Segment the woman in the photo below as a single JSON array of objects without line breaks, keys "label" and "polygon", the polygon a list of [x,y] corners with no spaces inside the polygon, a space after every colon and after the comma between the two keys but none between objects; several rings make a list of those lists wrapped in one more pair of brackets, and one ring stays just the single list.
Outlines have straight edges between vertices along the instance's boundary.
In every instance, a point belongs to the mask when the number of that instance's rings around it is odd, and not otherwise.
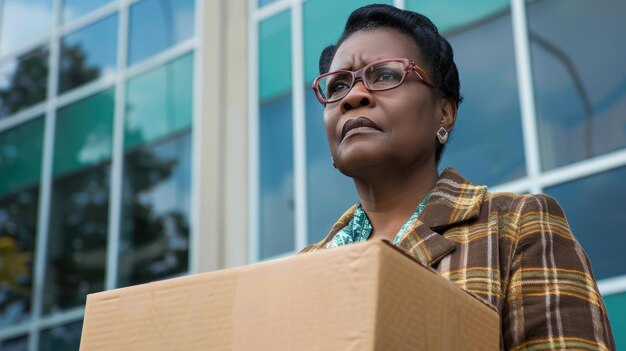
[{"label": "woman", "polygon": [[519,195],[507,193],[488,193],[485,186],[476,186],[449,167],[438,175],[437,166],[449,134],[453,130],[461,97],[459,79],[451,47],[428,18],[419,14],[385,5],[371,5],[355,10],[351,15],[337,44],[325,48],[320,57],[320,76],[314,81],[314,88],[320,102],[325,105],[324,122],[334,167],[354,180],[360,201],[342,216],[324,239],[303,249],[302,253],[331,248],[365,240],[387,239],[462,288],[474,294],[496,309],[501,316],[503,350],[579,349],[596,350],[615,350],[614,343],[604,304],[599,293],[586,255],[572,234],[559,204],[547,195]]}]

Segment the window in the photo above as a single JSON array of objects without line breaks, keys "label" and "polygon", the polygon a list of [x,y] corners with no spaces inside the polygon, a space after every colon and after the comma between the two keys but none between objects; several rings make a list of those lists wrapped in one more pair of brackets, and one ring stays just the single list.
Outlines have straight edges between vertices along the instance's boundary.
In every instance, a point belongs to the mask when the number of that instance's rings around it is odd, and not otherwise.
[{"label": "window", "polygon": [[78,18],[99,8],[107,4],[112,2],[112,0],[62,0],[63,12],[63,22],[66,23]]},{"label": "window", "polygon": [[626,169],[625,167],[583,178],[544,189],[559,201],[564,209],[573,232],[590,258],[596,279],[600,279],[622,275],[626,275],[626,266],[615,263],[622,261],[624,244],[626,246],[626,238],[623,233],[626,225],[626,204],[623,199],[626,198],[626,188],[623,183],[626,178]]},{"label": "window", "polygon": [[131,65],[150,57],[172,46],[192,37],[194,32],[194,0],[144,0],[131,7],[130,11],[129,64]]},{"label": "window", "polygon": [[260,52],[259,57],[259,118],[260,192],[259,206],[260,210],[260,234],[258,257],[265,258],[292,251],[295,245],[294,236],[293,141],[292,121],[291,60],[290,12],[284,12],[274,17],[262,22],[259,27]]},{"label": "window", "polygon": [[[25,46],[43,38],[50,33],[53,23],[53,0],[4,0],[0,14],[0,55],[3,56],[13,51],[21,49]],[[23,25],[28,22],[28,26]],[[21,28],[21,30],[16,30],[16,28]]]},{"label": "window", "polygon": [[113,15],[63,38],[62,43],[59,82],[59,92],[64,92],[100,77],[111,73],[116,70],[117,60],[117,15]]},{"label": "window", "polygon": [[128,81],[125,135],[124,187],[123,194],[118,285],[123,286],[139,284],[187,272],[188,267],[190,212],[191,139],[190,130],[192,118],[193,55],[186,55]]},{"label": "window", "polygon": [[528,2],[527,7],[529,32],[528,36],[531,46],[533,78],[535,84],[539,134],[542,158],[542,168],[546,170],[626,147],[626,69],[621,58],[626,54],[626,43],[615,34],[623,29],[623,14],[626,10],[626,3],[618,0],[604,1],[601,6],[584,1],[544,1]]},{"label": "window", "polygon": [[[89,293],[186,274],[190,268],[191,214],[192,126],[195,67],[194,52],[195,0],[172,1],[145,0],[133,1],[97,0],[0,0],[0,261],[11,265],[0,264],[0,350],[56,350],[79,349],[85,296]],[[121,42],[129,44],[123,50],[134,67],[120,67],[118,48]]]},{"label": "window", "polygon": [[50,218],[46,278],[44,300],[44,313],[48,314],[78,306],[84,305],[87,294],[104,290],[106,259],[106,247],[108,230],[110,163],[112,139],[114,100],[114,92],[109,90],[87,98],[58,110],[53,162],[54,181],[52,186],[51,213]]},{"label": "window", "polygon": [[0,328],[16,325],[29,320],[31,316],[31,304],[33,281],[33,261],[37,230],[37,219],[39,200],[39,185],[41,166],[43,127],[43,118],[39,116],[31,121],[0,133],[0,255],[3,263],[0,269],[2,280],[0,287]]},{"label": "window", "polygon": [[38,47],[29,52],[11,60],[0,61],[0,118],[13,114],[25,108],[41,102],[46,98],[47,91],[48,75],[48,65],[49,51],[47,47]]}]

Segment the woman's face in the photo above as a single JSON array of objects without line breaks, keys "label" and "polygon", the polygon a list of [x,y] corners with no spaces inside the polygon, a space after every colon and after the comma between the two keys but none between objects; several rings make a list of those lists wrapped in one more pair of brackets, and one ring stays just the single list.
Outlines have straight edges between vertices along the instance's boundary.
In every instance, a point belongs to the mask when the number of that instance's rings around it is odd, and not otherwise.
[{"label": "woman's face", "polygon": [[[324,122],[331,153],[336,167],[343,173],[354,178],[378,168],[421,166],[429,162],[434,163],[436,133],[442,124],[442,115],[447,111],[442,102],[434,98],[431,89],[419,79],[415,72],[409,72],[404,82],[392,90],[369,92],[359,80],[342,100],[327,104],[324,114]],[[381,28],[372,30],[363,30],[353,34],[338,47],[329,71],[344,69],[355,71],[372,62],[389,58],[407,58],[413,60],[418,66],[425,68],[416,44],[410,37],[391,29]],[[371,127],[361,127],[344,135],[346,123],[363,116],[372,122]]]}]

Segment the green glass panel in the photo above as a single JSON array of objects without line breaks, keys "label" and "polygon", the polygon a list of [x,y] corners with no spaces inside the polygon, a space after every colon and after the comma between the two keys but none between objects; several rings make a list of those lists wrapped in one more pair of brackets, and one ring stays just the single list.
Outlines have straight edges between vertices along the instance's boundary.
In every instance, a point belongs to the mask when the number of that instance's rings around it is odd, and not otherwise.
[{"label": "green glass panel", "polygon": [[261,101],[276,97],[290,92],[292,79],[291,64],[291,43],[290,20],[290,11],[285,11],[260,23],[259,32],[259,95]]},{"label": "green glass panel", "polygon": [[626,293],[622,293],[614,295],[604,296],[604,300],[607,308],[612,329],[616,344],[616,350],[626,350]]},{"label": "green glass panel", "polygon": [[127,86],[127,95],[125,125],[125,149],[129,149],[143,144],[151,142],[170,134],[181,131],[191,126],[192,121],[193,93],[193,54],[188,54],[130,80]]},{"label": "green glass panel", "polygon": [[497,16],[503,12],[509,12],[510,0],[477,0],[473,1],[453,0],[448,1],[424,0],[406,0],[407,9],[418,12],[428,17],[438,28],[441,33],[447,34],[453,31],[462,29],[479,24],[493,16]]},{"label": "green glass panel", "polygon": [[43,134],[43,117],[39,117],[31,121],[11,129],[0,134],[0,198],[7,194],[16,192],[23,188],[38,185],[41,168],[41,158]]},{"label": "green glass panel", "polygon": [[[335,0],[312,0],[304,3],[303,8],[303,24],[305,75],[305,82],[312,82],[319,73],[319,58],[323,49],[329,45],[335,44],[341,35],[347,20],[351,12],[360,7],[373,3],[392,4],[391,0],[382,1],[348,0],[337,1]],[[310,90],[310,85],[306,87]]]},{"label": "green glass panel", "polygon": [[112,137],[112,125],[114,110],[114,91],[110,89],[84,99],[58,110],[55,131],[55,137],[53,171],[54,176],[69,173],[101,162],[110,158]]}]

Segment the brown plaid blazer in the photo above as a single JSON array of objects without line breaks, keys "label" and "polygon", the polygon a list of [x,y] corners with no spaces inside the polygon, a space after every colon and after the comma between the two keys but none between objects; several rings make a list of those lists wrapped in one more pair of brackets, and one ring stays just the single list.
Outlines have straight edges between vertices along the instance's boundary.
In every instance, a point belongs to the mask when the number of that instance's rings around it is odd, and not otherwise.
[{"label": "brown plaid blazer", "polygon": [[[501,316],[502,333],[501,342],[502,350],[553,350],[557,349],[596,350],[616,350],[604,303],[599,293],[587,256],[572,234],[564,214],[557,201],[546,195],[520,195],[509,193],[489,193],[486,186],[474,185],[449,167],[442,172],[422,213],[397,245],[425,265],[433,267],[443,276],[495,308]],[[300,253],[325,249],[335,234],[349,222],[357,205],[355,205],[342,216],[323,240],[305,247]]]}]

